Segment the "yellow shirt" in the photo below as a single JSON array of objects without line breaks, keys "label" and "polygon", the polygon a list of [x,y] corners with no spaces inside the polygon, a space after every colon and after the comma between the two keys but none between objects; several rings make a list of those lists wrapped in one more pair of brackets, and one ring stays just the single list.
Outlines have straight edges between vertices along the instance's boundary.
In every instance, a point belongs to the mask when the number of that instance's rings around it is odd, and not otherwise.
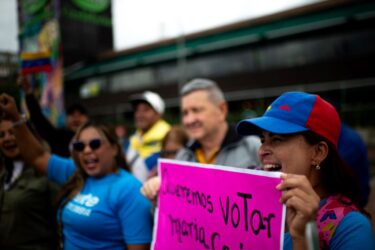
[{"label": "yellow shirt", "polygon": [[141,131],[137,131],[130,139],[130,148],[136,151],[143,158],[147,158],[148,156],[161,151],[161,142],[166,134],[170,129],[170,125],[163,120],[160,120],[152,126],[145,134],[142,134]]},{"label": "yellow shirt", "polygon": [[195,151],[195,156],[198,162],[200,163],[207,164],[211,164],[215,163],[217,155],[218,155],[219,151],[219,149],[217,150],[211,155],[207,158],[206,157],[202,149],[201,148],[197,148]]}]

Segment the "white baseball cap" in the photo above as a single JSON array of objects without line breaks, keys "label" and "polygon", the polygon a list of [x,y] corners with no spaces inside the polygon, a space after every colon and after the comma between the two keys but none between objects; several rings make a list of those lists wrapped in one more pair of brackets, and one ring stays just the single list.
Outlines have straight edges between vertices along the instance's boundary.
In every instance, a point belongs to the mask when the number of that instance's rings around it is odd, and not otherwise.
[{"label": "white baseball cap", "polygon": [[144,93],[132,95],[130,98],[130,102],[134,105],[135,105],[140,102],[145,102],[149,104],[157,113],[162,114],[164,113],[165,108],[165,104],[163,100],[160,96],[160,95],[154,92],[148,91],[142,92]]}]

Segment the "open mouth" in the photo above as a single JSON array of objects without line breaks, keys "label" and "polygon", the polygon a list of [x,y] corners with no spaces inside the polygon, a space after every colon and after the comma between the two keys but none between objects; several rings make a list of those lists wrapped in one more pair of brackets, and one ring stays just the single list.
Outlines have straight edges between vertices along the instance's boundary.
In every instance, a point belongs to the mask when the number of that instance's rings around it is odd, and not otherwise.
[{"label": "open mouth", "polygon": [[87,168],[94,168],[99,161],[99,159],[95,158],[87,158],[83,160],[83,162]]},{"label": "open mouth", "polygon": [[18,146],[16,143],[12,142],[4,142],[3,144],[3,148],[6,150],[10,150],[8,151],[16,149]]},{"label": "open mouth", "polygon": [[263,167],[264,170],[267,171],[281,171],[282,167],[281,165],[277,164],[265,164]]}]

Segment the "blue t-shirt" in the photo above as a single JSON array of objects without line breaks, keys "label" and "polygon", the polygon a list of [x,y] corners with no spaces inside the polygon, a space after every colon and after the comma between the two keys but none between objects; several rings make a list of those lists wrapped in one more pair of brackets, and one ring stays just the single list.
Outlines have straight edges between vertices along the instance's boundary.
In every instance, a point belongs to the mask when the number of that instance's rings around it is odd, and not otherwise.
[{"label": "blue t-shirt", "polygon": [[[353,211],[344,216],[338,225],[334,234],[330,242],[330,250],[351,250],[355,249],[368,250],[375,250],[375,240],[371,225],[369,220],[362,214],[358,212]],[[291,237],[289,233],[285,233],[283,250],[292,250],[292,241]]]},{"label": "blue t-shirt", "polygon": [[[126,171],[121,169],[116,173],[97,178],[93,177],[87,177],[83,188],[75,197],[64,206],[60,214],[63,227],[64,245],[64,249],[124,249],[124,246],[130,244],[141,244],[150,243],[152,239],[152,223],[151,204],[140,192],[141,183],[134,177]],[[48,165],[48,178],[59,183],[64,183],[75,172],[75,166],[72,160],[63,158],[53,155],[50,159]]]}]

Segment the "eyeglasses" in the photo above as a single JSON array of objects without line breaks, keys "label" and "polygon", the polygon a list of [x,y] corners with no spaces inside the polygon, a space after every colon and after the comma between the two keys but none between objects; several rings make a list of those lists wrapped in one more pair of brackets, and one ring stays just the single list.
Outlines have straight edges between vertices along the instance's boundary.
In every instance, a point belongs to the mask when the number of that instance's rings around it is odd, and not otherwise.
[{"label": "eyeglasses", "polygon": [[73,150],[78,151],[76,152],[81,152],[85,149],[86,145],[88,145],[89,146],[91,150],[95,150],[99,148],[101,148],[100,147],[102,143],[101,139],[91,139],[87,144],[82,141],[74,141],[72,144]]},{"label": "eyeglasses", "polygon": [[178,151],[179,150],[162,150],[160,154],[162,156],[160,157],[167,158],[174,158],[176,155]]}]

